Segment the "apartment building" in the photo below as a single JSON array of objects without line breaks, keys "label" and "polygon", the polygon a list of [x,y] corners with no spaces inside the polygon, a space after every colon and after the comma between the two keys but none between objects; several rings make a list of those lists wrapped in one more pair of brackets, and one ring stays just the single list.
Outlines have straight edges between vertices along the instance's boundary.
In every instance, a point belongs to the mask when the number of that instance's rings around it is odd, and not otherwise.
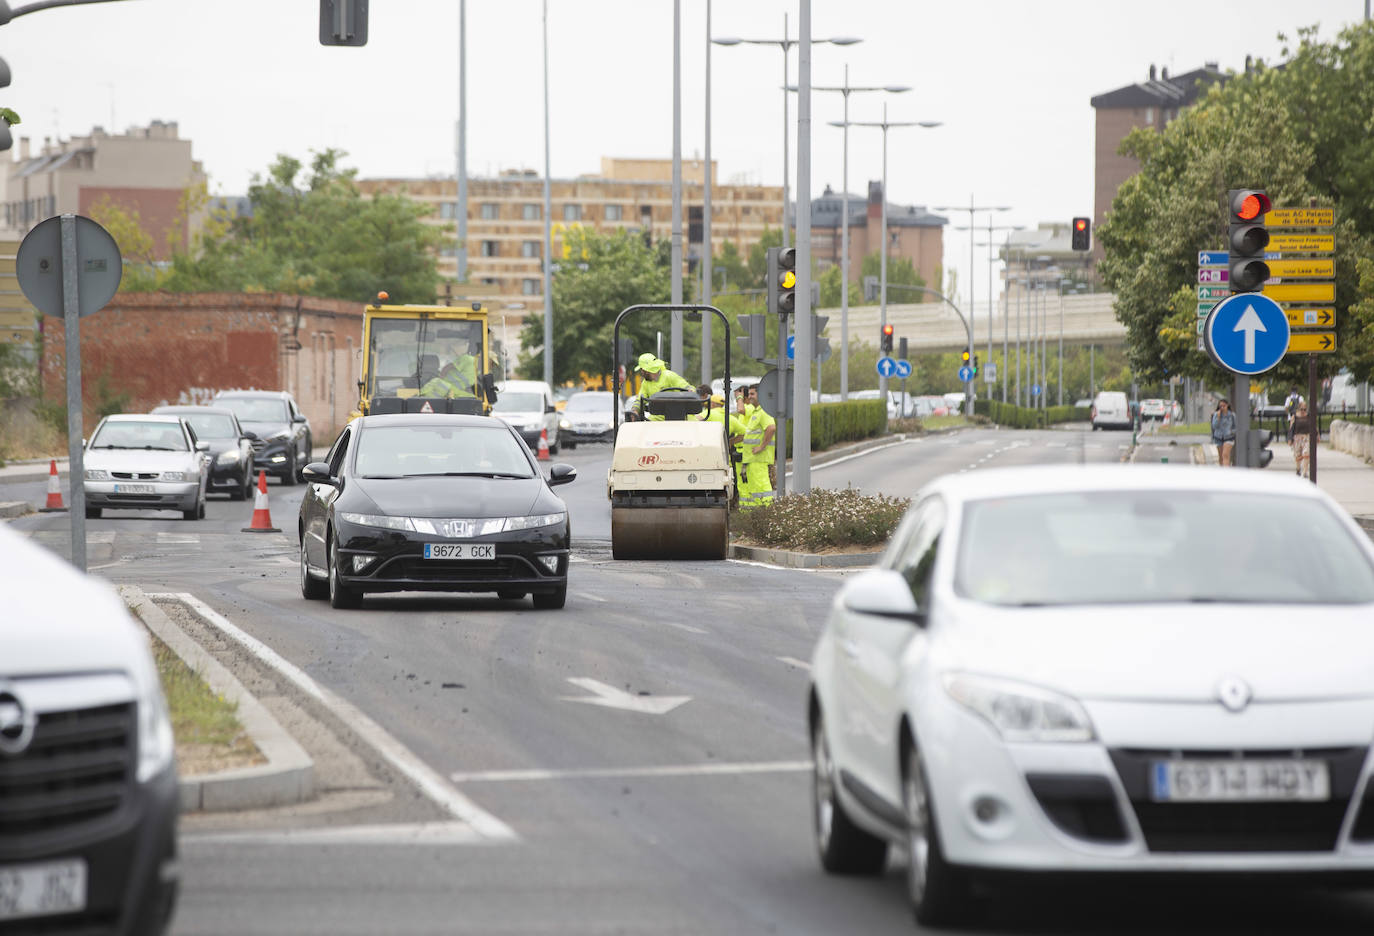
[{"label": "apartment building", "polygon": [[[870,181],[867,198],[851,194],[839,195],[827,186],[822,195],[812,201],[811,235],[812,254],[821,269],[842,264],[844,211],[849,211],[849,257],[851,281],[858,282],[863,258],[881,250],[883,194],[881,181]],[[943,231],[948,219],[930,212],[925,206],[889,204],[887,208],[888,257],[908,259],[927,283],[938,290],[943,257]]]}]

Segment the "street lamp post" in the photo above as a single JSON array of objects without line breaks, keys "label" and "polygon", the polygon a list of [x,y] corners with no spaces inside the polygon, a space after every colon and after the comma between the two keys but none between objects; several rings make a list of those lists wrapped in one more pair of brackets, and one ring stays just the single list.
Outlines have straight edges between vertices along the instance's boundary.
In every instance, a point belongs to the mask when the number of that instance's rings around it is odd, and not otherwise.
[{"label": "street lamp post", "polygon": [[543,379],[548,385],[553,385],[553,351],[552,294],[551,205],[549,107],[547,0],[543,1],[543,26],[544,131],[545,167],[543,191],[544,234],[542,251],[544,255],[543,274],[544,339],[543,360]]},{"label": "street lamp post", "polygon": [[466,168],[466,69],[465,16],[466,0],[459,0],[459,108],[456,145],[457,151],[457,203],[455,207],[455,218],[457,225],[457,235],[455,255],[457,283],[467,282],[467,191]]},{"label": "street lamp post", "polygon": [[[831,120],[830,125],[840,127],[855,126],[878,127],[882,129],[882,158],[881,229],[880,238],[882,246],[880,257],[880,327],[887,325],[887,256],[889,247],[887,241],[887,207],[888,197],[887,174],[887,130],[892,127],[907,127],[916,126],[929,129],[941,126],[941,121],[888,121],[886,103],[884,103],[882,122],[847,121],[837,122]],[[887,387],[887,377],[879,375],[880,396],[886,399]]]},{"label": "street lamp post", "polygon": [[[849,228],[848,159],[849,95],[855,92],[876,92],[901,93],[911,90],[909,86],[894,85],[880,86],[853,86],[849,84],[848,67],[846,63],[844,84],[840,86],[812,86],[811,90],[842,93],[844,99],[842,205],[842,253],[841,364],[840,389],[842,401],[848,401],[848,322],[850,273]],[[788,90],[796,90],[794,85]]]},{"label": "street lamp post", "polygon": [[[974,301],[974,276],[973,272],[974,262],[974,214],[978,211],[999,212],[1011,210],[1009,206],[976,206],[971,193],[969,206],[935,206],[935,211],[967,211],[969,215],[969,226],[956,229],[970,231],[969,305],[970,317],[975,320],[970,324],[976,324],[976,309]],[[966,412],[970,417],[973,413],[973,398],[977,396],[976,382],[970,387],[966,387]],[[968,352],[971,358],[976,350],[971,337]],[[989,336],[991,333],[991,304],[989,310]]]},{"label": "street lamp post", "polygon": [[[712,305],[712,255],[713,251],[712,218],[712,191],[713,177],[711,157],[711,0],[706,0],[705,92],[705,152],[703,198],[703,279],[702,304]],[[712,379],[712,314],[702,314],[701,382],[708,385]]]},{"label": "street lamp post", "polygon": [[[990,364],[993,358],[993,314],[995,307],[995,297],[993,269],[995,260],[993,250],[999,246],[992,242],[993,231],[1005,231],[1009,232],[1023,229],[1021,225],[1004,225],[994,226],[992,215],[988,216],[988,242],[978,242],[977,246],[985,247],[988,251],[988,332],[987,359]],[[1004,289],[1004,331],[1003,354],[1001,369],[1002,403],[1006,403],[1006,386],[1007,320],[1006,295]],[[993,387],[988,384],[988,399],[992,401],[994,394]],[[1003,247],[1009,242],[1009,233],[1008,238]]]},{"label": "street lamp post", "polygon": [[[783,190],[782,247],[790,246],[790,229],[789,222],[790,200],[789,165],[789,105],[787,87],[789,79],[789,57],[791,48],[801,40],[789,38],[789,28],[788,15],[784,14],[783,39],[744,39],[733,37],[711,39],[715,44],[729,46],[744,44],[757,45],[772,45],[780,47],[783,53],[784,72],[783,76],[784,98],[783,123],[784,128],[783,141]],[[835,37],[831,38],[811,38],[811,44],[826,43],[843,46],[857,44],[863,40],[850,37]]]}]

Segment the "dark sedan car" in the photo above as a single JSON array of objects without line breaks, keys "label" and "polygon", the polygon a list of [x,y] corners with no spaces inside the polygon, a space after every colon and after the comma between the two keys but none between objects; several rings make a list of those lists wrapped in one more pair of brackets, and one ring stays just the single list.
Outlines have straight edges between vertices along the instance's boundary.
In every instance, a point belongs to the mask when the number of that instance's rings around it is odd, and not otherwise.
[{"label": "dark sedan car", "polygon": [[312,435],[308,419],[300,411],[292,395],[284,391],[222,391],[210,402],[213,407],[232,410],[237,416],[242,427],[258,437],[253,443],[253,471],[262,470],[289,485],[295,484],[301,479],[300,470],[311,460]]},{"label": "dark sedan car", "polygon": [[233,411],[223,408],[187,405],[169,405],[154,408],[152,414],[180,416],[190,424],[198,439],[209,444],[210,470],[208,490],[227,492],[232,500],[244,500],[250,495],[255,477],[252,444],[258,437],[243,429]]},{"label": "dark sedan car", "polygon": [[328,598],[335,608],[357,607],[365,593],[391,591],[496,592],[501,599],[519,599],[531,594],[536,608],[561,608],[565,604],[570,537],[567,508],[549,487],[573,481],[577,473],[571,465],[553,464],[547,481],[522,438],[504,422],[492,417],[437,414],[397,414],[357,417],[341,433],[324,461],[305,466],[307,485],[299,516],[301,590],[306,599]]}]

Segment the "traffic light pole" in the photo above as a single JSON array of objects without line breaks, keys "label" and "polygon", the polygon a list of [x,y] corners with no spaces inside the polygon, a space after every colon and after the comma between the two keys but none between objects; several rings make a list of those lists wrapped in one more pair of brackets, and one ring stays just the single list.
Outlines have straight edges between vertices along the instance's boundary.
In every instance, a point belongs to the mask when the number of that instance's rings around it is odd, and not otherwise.
[{"label": "traffic light pole", "polygon": [[1316,355],[1308,355],[1308,392],[1309,428],[1309,462],[1310,480],[1314,485],[1317,481],[1318,462],[1317,455],[1320,438],[1320,431],[1318,363]]},{"label": "traffic light pole", "polygon": [[1232,410],[1236,419],[1236,439],[1233,448],[1235,467],[1249,467],[1249,443],[1248,439],[1250,416],[1249,375],[1234,374]]}]

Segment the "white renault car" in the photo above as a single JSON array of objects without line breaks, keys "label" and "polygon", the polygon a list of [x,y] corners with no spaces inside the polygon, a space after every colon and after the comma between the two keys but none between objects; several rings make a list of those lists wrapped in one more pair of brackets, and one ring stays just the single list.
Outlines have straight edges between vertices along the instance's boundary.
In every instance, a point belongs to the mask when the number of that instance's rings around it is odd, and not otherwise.
[{"label": "white renault car", "polygon": [[919,492],[877,568],[851,579],[837,594],[814,655],[809,717],[814,756],[814,830],[821,863],[830,873],[879,873],[894,842],[907,856],[909,896],[919,923],[956,922],[975,907],[969,883],[983,872],[1288,872],[1315,876],[1374,872],[1374,544],[1338,505],[1315,486],[1292,477],[1180,467],[1060,466],[951,474]]},{"label": "white renault car", "polygon": [[138,415],[122,414],[105,417],[93,433],[84,453],[84,487],[87,518],[100,518],[104,509],[172,509],[182,511],[185,520],[204,519],[209,472],[208,443],[197,439],[193,430],[182,417],[174,415]]}]

